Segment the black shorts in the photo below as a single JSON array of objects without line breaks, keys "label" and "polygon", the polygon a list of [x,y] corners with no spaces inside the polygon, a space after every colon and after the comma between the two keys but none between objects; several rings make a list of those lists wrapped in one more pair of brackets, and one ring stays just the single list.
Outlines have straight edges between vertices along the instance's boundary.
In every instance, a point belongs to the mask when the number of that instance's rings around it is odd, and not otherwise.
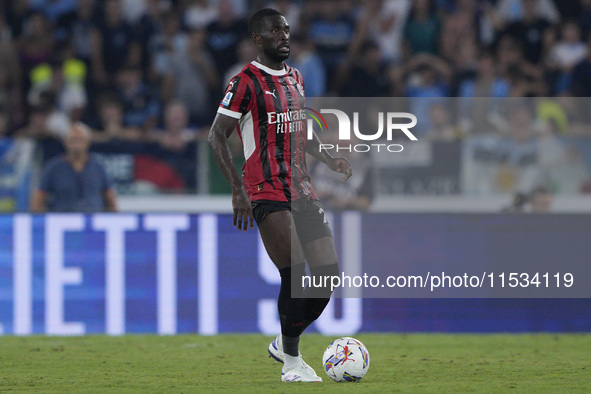
[{"label": "black shorts", "polygon": [[322,205],[319,200],[301,198],[291,202],[285,202],[266,200],[258,200],[251,203],[254,217],[257,224],[262,223],[268,214],[279,211],[290,210],[294,219],[297,233],[301,243],[304,244],[327,236],[332,237],[332,233]]}]

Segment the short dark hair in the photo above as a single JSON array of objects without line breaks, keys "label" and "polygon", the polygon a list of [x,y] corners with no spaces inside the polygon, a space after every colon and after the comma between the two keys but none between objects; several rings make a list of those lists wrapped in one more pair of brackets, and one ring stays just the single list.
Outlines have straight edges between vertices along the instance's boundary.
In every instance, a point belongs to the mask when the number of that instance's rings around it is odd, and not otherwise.
[{"label": "short dark hair", "polygon": [[280,12],[274,9],[270,8],[263,8],[252,15],[249,22],[249,31],[251,34],[256,33],[260,33],[264,19],[271,16],[284,16]]}]

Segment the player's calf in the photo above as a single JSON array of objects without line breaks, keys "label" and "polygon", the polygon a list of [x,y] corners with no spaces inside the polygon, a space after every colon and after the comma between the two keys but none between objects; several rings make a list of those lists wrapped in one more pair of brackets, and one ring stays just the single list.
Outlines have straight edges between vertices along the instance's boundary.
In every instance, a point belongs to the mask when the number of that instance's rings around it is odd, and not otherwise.
[{"label": "player's calf", "polygon": [[290,355],[297,357],[299,353],[298,349],[299,337],[304,330],[305,306],[305,302],[303,288],[296,286],[292,286],[292,283],[297,282],[305,273],[305,264],[299,264],[294,266],[288,267],[280,270],[281,282],[281,286],[278,301],[278,308],[282,334],[283,352]]},{"label": "player's calf", "polygon": [[[313,286],[308,286],[303,293],[306,299],[305,303],[304,324],[306,328],[308,326],[321,315],[329,302],[333,291],[329,281],[327,281],[324,286],[315,287]],[[326,277],[339,277],[339,269],[337,264],[331,264],[317,267],[310,267],[311,276],[319,278]],[[321,283],[320,280],[314,283]]]}]

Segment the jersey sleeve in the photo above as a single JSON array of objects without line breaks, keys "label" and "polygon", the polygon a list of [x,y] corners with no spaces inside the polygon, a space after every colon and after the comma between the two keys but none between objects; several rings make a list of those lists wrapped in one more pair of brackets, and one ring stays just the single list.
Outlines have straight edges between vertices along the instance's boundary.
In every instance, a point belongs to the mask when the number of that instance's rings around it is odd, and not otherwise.
[{"label": "jersey sleeve", "polygon": [[248,79],[240,75],[236,75],[229,83],[225,91],[224,97],[220,104],[217,112],[234,118],[239,119],[250,110],[251,103],[252,97],[253,99],[252,89]]}]

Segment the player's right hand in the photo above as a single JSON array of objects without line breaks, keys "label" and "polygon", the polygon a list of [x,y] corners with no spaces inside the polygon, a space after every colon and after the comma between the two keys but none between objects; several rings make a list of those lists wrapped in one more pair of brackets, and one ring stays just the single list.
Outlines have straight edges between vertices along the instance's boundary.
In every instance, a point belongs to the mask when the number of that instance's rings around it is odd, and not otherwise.
[{"label": "player's right hand", "polygon": [[347,181],[352,175],[352,170],[351,166],[349,162],[346,158],[332,158],[327,164],[331,170],[344,174],[344,176],[342,179],[343,182]]},{"label": "player's right hand", "polygon": [[254,218],[253,216],[251,202],[244,188],[239,189],[241,190],[234,191],[232,196],[233,214],[233,224],[238,230],[247,231],[250,226],[251,230],[254,226]]}]

